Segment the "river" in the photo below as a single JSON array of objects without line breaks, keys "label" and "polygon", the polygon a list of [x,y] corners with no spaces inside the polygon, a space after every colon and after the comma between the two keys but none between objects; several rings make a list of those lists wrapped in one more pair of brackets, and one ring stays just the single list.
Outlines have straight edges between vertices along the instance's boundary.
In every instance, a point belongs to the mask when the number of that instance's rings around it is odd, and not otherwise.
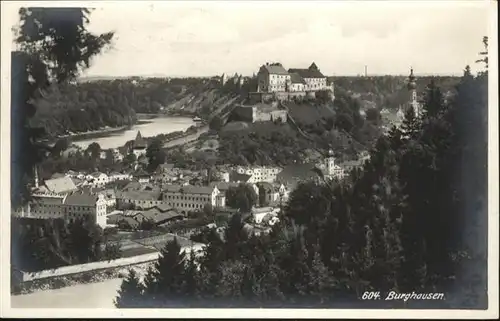
[{"label": "river", "polygon": [[93,142],[97,142],[102,149],[115,148],[125,145],[126,141],[134,140],[139,130],[143,137],[150,137],[162,134],[166,134],[172,132],[185,130],[196,123],[191,118],[183,117],[157,117],[159,118],[148,119],[148,123],[136,125],[130,129],[116,133],[109,134],[105,134],[101,137],[73,141],[73,144],[85,149]]}]

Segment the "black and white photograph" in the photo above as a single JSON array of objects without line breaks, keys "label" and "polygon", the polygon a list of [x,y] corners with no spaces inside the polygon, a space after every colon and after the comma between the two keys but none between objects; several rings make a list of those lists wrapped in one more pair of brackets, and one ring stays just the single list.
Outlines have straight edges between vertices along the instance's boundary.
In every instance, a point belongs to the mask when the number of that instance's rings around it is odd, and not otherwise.
[{"label": "black and white photograph", "polygon": [[297,318],[498,318],[498,46],[496,1],[386,1],[2,1],[1,190],[1,317],[94,317]]}]

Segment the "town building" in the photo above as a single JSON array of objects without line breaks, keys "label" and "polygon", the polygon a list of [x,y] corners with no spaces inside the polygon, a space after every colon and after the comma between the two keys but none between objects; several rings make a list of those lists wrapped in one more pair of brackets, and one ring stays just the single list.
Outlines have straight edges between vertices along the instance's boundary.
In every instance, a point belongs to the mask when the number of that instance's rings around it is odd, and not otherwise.
[{"label": "town building", "polygon": [[314,62],[308,67],[310,68],[304,69],[292,68],[287,71],[290,73],[296,74],[296,80],[298,77],[302,78],[305,84],[305,91],[313,91],[326,90],[330,88],[327,85],[327,77],[322,74],[316,64]]},{"label": "town building", "polygon": [[28,205],[21,210],[17,215],[21,217],[41,219],[63,219],[68,222],[73,222],[78,219],[89,220],[103,228],[106,228],[106,223],[107,205],[105,197],[101,194],[95,195],[84,193],[75,192],[67,195],[47,194],[36,194],[32,195],[32,199]]},{"label": "town building", "polygon": [[116,206],[120,209],[129,208],[132,206],[136,208],[147,209],[164,203],[161,200],[161,193],[159,189],[151,189],[149,190],[145,189],[142,190],[125,190],[116,192]]},{"label": "town building", "polygon": [[237,166],[236,171],[237,173],[242,174],[249,175],[250,177],[246,182],[248,183],[267,182],[271,183],[276,181],[277,176],[282,169],[278,167],[254,166],[249,167]]},{"label": "town building", "polygon": [[121,181],[131,180],[132,179],[132,175],[124,173],[119,173],[113,172],[109,174],[109,180],[110,182]]},{"label": "town building", "polygon": [[305,82],[304,78],[301,77],[300,74],[293,72],[294,73],[290,73],[291,77],[290,91],[295,92],[301,92],[305,91],[307,87],[307,83]]},{"label": "town building", "polygon": [[[211,182],[208,186],[215,187],[216,187],[223,195],[227,197],[227,192],[230,188],[234,188],[238,187],[241,182]],[[251,186],[257,195],[259,194],[259,189],[257,185],[258,184],[248,183],[244,183]]]},{"label": "town building", "polygon": [[288,114],[286,110],[281,108],[277,102],[271,103],[259,103],[252,105],[239,105],[234,108],[231,113],[230,119],[233,121],[240,121],[252,123],[258,122],[273,121],[277,121],[282,123],[286,123],[287,121]]},{"label": "town building", "polygon": [[137,159],[146,154],[147,145],[146,141],[142,136],[140,132],[139,130],[133,143],[132,150]]},{"label": "town building", "polygon": [[117,162],[122,161],[124,159],[124,155],[122,154],[118,148],[113,148],[115,149],[111,149],[111,152],[113,156],[114,161]]},{"label": "town building", "polygon": [[96,187],[102,187],[110,182],[110,180],[107,174],[99,172],[95,172],[86,176],[86,180],[88,184],[88,185]]},{"label": "town building", "polygon": [[344,169],[340,166],[336,164],[334,155],[333,150],[330,149],[327,156],[324,161],[317,165],[318,169],[322,171],[324,177],[328,179],[340,179],[344,178],[345,174]]},{"label": "town building", "polygon": [[255,92],[249,92],[249,99],[254,102],[281,101],[307,97],[310,98],[317,98],[324,97],[334,101],[334,86],[333,82],[328,80],[327,77],[322,74],[317,65],[313,62],[308,68],[291,68],[287,70],[279,63],[266,64],[260,67],[257,77],[258,84]]},{"label": "town building", "polygon": [[266,63],[265,65],[261,66],[257,75],[258,85],[257,92],[286,92],[291,81],[291,77],[288,71],[279,63],[271,63],[273,64]]},{"label": "town building", "polygon": [[263,207],[259,208],[252,208],[251,212],[252,218],[254,223],[258,224],[262,224],[266,216],[278,216],[279,210],[279,208],[267,207]]},{"label": "town building", "polygon": [[289,195],[289,191],[284,184],[277,183],[273,184],[266,182],[260,182],[256,184],[259,189],[259,202],[262,202],[267,205],[281,205],[288,201]]},{"label": "town building", "polygon": [[60,177],[52,179],[46,180],[45,179],[44,186],[39,186],[38,179],[38,175],[39,174],[35,173],[35,188],[34,192],[41,194],[45,193],[56,194],[65,194],[74,192],[78,190],[77,186],[76,186],[71,178],[67,176]]},{"label": "town building", "polygon": [[208,204],[214,207],[225,207],[225,195],[219,191],[217,187],[213,186],[200,186],[184,185],[186,186],[178,185],[165,185],[162,194],[162,199],[164,203],[174,208],[185,212],[192,211],[202,210],[206,204]]},{"label": "town building", "polygon": [[220,79],[222,85],[225,85],[227,82],[229,78],[227,74],[223,73],[221,77],[221,81]]},{"label": "town building", "polygon": [[150,183],[151,179],[151,175],[144,170],[142,169],[140,169],[134,173],[133,176],[139,183],[144,184]]},{"label": "town building", "polygon": [[89,220],[102,228],[106,228],[106,223],[107,205],[105,197],[102,194],[94,195],[79,193],[74,193],[67,196],[64,201],[64,214],[69,223],[79,219]]}]

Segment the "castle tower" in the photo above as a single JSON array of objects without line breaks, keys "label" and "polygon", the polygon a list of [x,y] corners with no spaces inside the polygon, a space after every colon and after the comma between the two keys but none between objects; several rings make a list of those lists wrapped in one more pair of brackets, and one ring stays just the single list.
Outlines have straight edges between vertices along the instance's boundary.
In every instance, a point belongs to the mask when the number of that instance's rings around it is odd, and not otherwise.
[{"label": "castle tower", "polygon": [[413,68],[411,68],[410,74],[408,79],[408,83],[407,87],[410,93],[410,100],[409,104],[413,109],[416,117],[420,117],[421,112],[420,107],[420,105],[417,98],[417,92],[416,79],[413,72]]}]

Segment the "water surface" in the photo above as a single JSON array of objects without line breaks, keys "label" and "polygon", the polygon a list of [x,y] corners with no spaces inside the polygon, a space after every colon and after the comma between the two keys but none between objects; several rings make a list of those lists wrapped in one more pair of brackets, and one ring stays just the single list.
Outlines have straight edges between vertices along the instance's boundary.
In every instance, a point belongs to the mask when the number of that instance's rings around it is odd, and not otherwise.
[{"label": "water surface", "polygon": [[136,125],[129,130],[122,131],[117,133],[106,134],[102,137],[73,141],[74,144],[84,149],[88,147],[91,143],[96,142],[99,144],[102,149],[115,148],[125,145],[126,141],[134,140],[139,130],[143,137],[150,137],[162,134],[166,134],[172,132],[185,130],[196,123],[191,118],[183,117],[160,117],[152,119],[148,119],[149,123]]}]

